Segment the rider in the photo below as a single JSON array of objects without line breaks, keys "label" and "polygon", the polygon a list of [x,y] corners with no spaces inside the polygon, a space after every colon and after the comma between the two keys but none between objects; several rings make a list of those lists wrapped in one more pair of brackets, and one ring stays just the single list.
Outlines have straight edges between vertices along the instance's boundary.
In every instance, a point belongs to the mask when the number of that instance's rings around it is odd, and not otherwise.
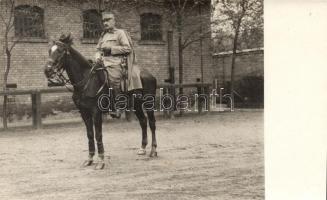
[{"label": "rider", "polygon": [[[140,78],[140,71],[136,65],[135,66],[136,61],[131,38],[130,37],[127,32],[121,29],[117,29],[115,26],[115,17],[112,12],[104,11],[102,14],[102,19],[104,28],[104,32],[102,33],[96,48],[97,50],[95,57],[97,63],[103,63],[108,71],[109,77],[108,77],[110,86],[113,92],[113,97],[122,92],[122,80],[126,69],[128,73],[127,84],[124,88],[128,90],[138,89],[142,88],[142,84]],[[116,111],[116,117],[120,117],[120,113]],[[112,110],[115,111],[114,105]],[[128,66],[128,69],[125,68]],[[115,115],[111,116],[115,117]]]}]

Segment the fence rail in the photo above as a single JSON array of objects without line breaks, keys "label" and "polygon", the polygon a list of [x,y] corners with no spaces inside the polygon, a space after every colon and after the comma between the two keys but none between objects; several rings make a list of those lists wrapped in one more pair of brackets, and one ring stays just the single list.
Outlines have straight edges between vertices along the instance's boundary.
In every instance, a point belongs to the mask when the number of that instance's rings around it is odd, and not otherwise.
[{"label": "fence rail", "polygon": [[[0,91],[0,96],[19,95],[31,95],[32,113],[32,126],[37,129],[41,128],[42,126],[41,108],[42,100],[42,94],[59,93],[70,93],[67,88],[48,88],[47,89],[43,89],[21,90],[16,90]],[[167,93],[171,94],[175,97],[177,87],[178,88],[196,88],[199,95],[200,94],[205,94],[209,95],[209,91],[212,84],[208,83],[201,83],[179,84],[172,84],[166,83],[164,84],[158,84],[157,89],[163,88],[166,92]],[[198,112],[201,113],[202,111],[202,103],[204,102],[199,101],[198,104],[198,108],[199,108]],[[207,104],[207,108],[210,112],[210,104]],[[167,114],[171,117],[172,113],[173,112],[171,112]],[[72,89],[74,88],[69,88]],[[3,119],[6,120],[8,119]]]}]

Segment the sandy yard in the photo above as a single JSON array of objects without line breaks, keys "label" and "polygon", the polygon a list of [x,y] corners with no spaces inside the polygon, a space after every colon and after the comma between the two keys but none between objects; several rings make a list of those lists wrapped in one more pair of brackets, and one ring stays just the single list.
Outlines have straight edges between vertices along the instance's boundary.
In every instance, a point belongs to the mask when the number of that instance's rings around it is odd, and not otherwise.
[{"label": "sandy yard", "polygon": [[[137,156],[136,152],[141,143],[141,131],[137,121],[128,122],[120,121],[104,124],[104,143],[106,154],[106,166],[104,170],[94,170],[92,166],[85,168],[81,167],[81,163],[87,158],[87,139],[84,125],[80,123],[62,126],[53,126],[38,130],[28,130],[0,132],[0,199],[62,199],[66,200],[77,199],[108,199],[113,200],[117,199],[132,200],[141,199],[170,200],[183,199],[194,200],[198,199],[231,200],[264,199],[264,156],[263,129],[263,111],[243,112],[239,111],[231,113],[219,113],[157,121],[158,158],[149,158],[150,144],[147,149],[147,156]],[[149,134],[149,143],[151,140],[151,134]]]}]

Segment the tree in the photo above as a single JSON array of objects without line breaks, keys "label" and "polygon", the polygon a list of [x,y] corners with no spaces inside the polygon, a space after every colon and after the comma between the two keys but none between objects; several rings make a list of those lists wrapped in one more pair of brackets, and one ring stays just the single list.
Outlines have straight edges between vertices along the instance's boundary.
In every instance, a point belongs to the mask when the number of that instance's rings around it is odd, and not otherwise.
[{"label": "tree", "polygon": [[[183,82],[183,72],[184,64],[183,60],[184,56],[183,55],[184,51],[187,47],[193,43],[198,42],[200,43],[199,47],[201,52],[200,56],[201,66],[201,80],[203,83],[203,68],[202,45],[202,41],[206,38],[210,38],[211,34],[210,26],[205,26],[203,18],[208,14],[202,11],[203,7],[207,5],[210,5],[210,1],[206,0],[167,0],[165,5],[168,5],[168,12],[170,17],[170,22],[173,28],[177,31],[178,49],[178,55],[179,77],[179,83],[182,84]],[[180,89],[180,93],[184,93],[181,87]]]},{"label": "tree", "polygon": [[[4,0],[6,1],[1,1],[1,11],[0,16],[2,24],[3,24],[4,30],[2,41],[3,41],[3,48],[6,60],[5,62],[4,69],[3,88],[2,88],[4,92],[7,91],[7,87],[8,77],[11,65],[11,54],[12,50],[16,44],[16,42],[12,40],[11,39],[10,33],[14,27],[14,12],[15,4],[14,0]],[[6,130],[7,126],[7,97],[5,94],[3,102],[3,126]]]},{"label": "tree", "polygon": [[[263,30],[263,0],[215,0],[213,3],[217,13],[215,22],[216,26],[216,31],[224,36],[229,35],[230,38],[232,38],[232,52],[231,75],[231,83],[230,87],[232,100],[234,101],[234,95],[235,91],[234,88],[235,66],[236,55],[237,51],[241,45],[240,41],[240,37],[243,33],[243,36],[252,31],[257,30]],[[231,34],[225,34],[229,32]]]},{"label": "tree", "polygon": [[[16,7],[16,0],[0,0],[0,23],[3,28],[3,32],[1,35],[1,43],[3,48],[5,60],[4,67],[3,84],[2,88],[5,93],[7,90],[8,77],[10,72],[11,66],[11,59],[13,50],[17,43],[22,39],[27,36],[37,35],[38,36],[44,34],[44,30],[40,26],[40,13],[35,6],[26,6]],[[3,126],[6,130],[7,126],[7,103],[8,99],[7,95],[4,95],[3,106]],[[29,26],[23,26],[26,28],[15,30],[15,26],[24,21]],[[25,17],[28,15],[28,18]]]}]

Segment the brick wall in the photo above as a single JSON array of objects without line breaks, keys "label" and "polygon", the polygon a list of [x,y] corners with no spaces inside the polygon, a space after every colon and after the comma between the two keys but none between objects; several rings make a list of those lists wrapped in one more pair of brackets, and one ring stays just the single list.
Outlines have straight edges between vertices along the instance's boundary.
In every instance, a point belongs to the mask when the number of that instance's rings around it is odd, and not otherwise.
[{"label": "brick wall", "polygon": [[[250,50],[245,50],[237,53],[235,69],[235,81],[239,80],[246,76],[259,76],[263,77],[264,73],[264,56],[263,49],[254,49]],[[226,81],[230,81],[231,71],[231,66],[232,56],[231,52],[222,52],[224,53],[215,54],[213,63],[214,74],[214,78],[218,79],[219,84],[223,85]]]},{"label": "brick wall", "polygon": [[[39,7],[44,8],[44,23],[46,35],[46,39],[41,42],[20,42],[13,51],[12,66],[9,77],[9,83],[16,83],[19,89],[38,88],[43,88],[47,87],[47,81],[43,73],[43,67],[46,61],[49,47],[48,44],[49,40],[54,39],[59,37],[61,33],[71,32],[74,38],[74,48],[81,52],[86,58],[93,58],[96,44],[87,44],[82,41],[83,34],[82,25],[82,10],[94,8],[95,5],[83,4],[80,7],[80,2],[76,0],[67,2],[43,1],[48,3],[38,3]],[[143,44],[140,40],[140,14],[147,12],[162,14],[161,8],[145,6],[126,13],[119,12],[119,8],[116,16],[118,27],[122,27],[126,29],[130,32],[135,45],[135,48],[140,66],[149,70],[157,78],[159,83],[163,83],[168,78],[168,59],[167,32],[169,26],[166,20],[168,16],[162,16],[163,22],[163,42],[159,44]],[[185,49],[184,56],[184,83],[196,82],[196,78],[201,78],[199,42],[197,42]],[[211,82],[213,77],[212,58],[210,47],[211,40],[206,38],[203,43],[204,78],[205,82]],[[174,62],[177,81],[178,81],[177,42],[175,38],[174,43]],[[2,53],[0,56],[1,63],[0,76],[2,81],[4,58]],[[37,1],[27,0],[20,0],[19,3],[32,5]],[[205,19],[204,24],[210,24],[210,14]],[[1,25],[0,29],[3,29]]]}]

